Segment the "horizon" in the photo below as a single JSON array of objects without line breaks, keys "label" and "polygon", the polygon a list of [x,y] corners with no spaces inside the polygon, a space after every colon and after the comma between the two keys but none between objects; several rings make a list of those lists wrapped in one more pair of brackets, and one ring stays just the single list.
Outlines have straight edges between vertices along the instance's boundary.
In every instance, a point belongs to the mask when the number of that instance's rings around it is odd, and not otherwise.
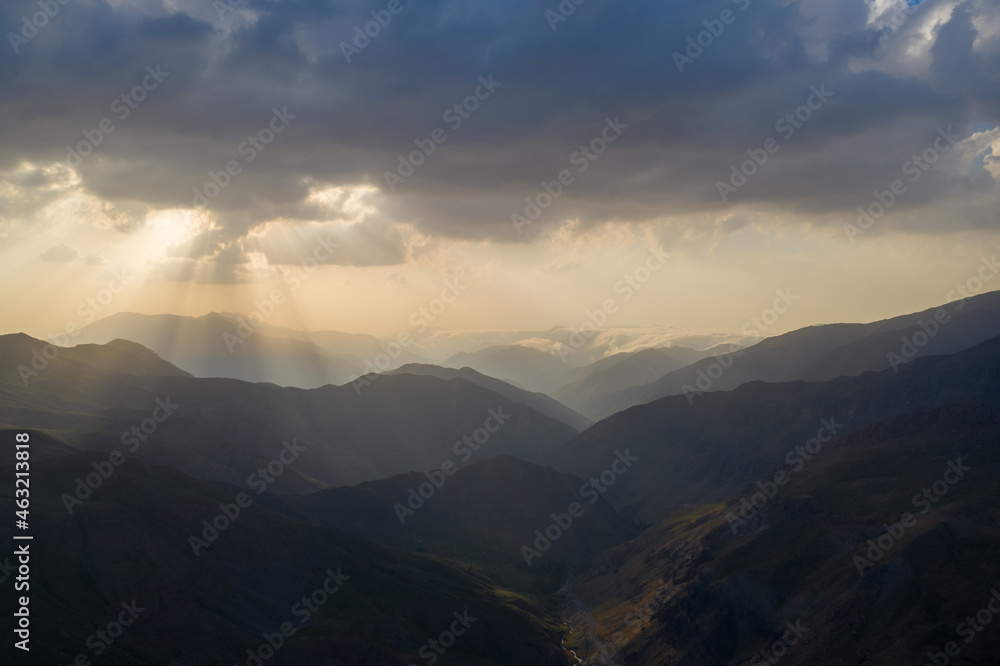
[{"label": "horizon", "polygon": [[0,586],[10,589],[0,664],[246,665],[719,666],[1000,662],[999,592],[1000,354],[1000,3],[996,0],[211,0],[13,0],[0,4],[0,263],[5,279],[0,316],[0,501],[8,559],[0,552]]},{"label": "horizon", "polygon": [[[722,1],[703,6],[619,5],[593,0],[565,15],[518,0],[465,14],[444,3],[405,5],[369,40],[357,36],[372,19],[362,2],[316,3],[314,10],[278,3],[125,2],[107,4],[103,38],[86,33],[67,38],[53,24],[93,19],[90,6],[62,3],[50,26],[11,31],[3,61],[5,150],[0,158],[0,262],[22,288],[6,293],[0,330],[26,329],[40,335],[78,316],[79,306],[117,280],[120,288],[104,309],[194,315],[224,310],[248,313],[277,290],[286,298],[274,321],[297,328],[393,336],[408,328],[408,318],[451,286],[459,295],[432,322],[449,330],[573,327],[608,298],[619,306],[610,323],[722,332],[734,330],[767,305],[776,290],[791,288],[802,298],[775,326],[784,332],[821,322],[865,322],[938,304],[999,247],[996,212],[1000,207],[1000,119],[994,91],[1000,62],[1000,9],[981,0],[899,3],[857,0],[832,8],[817,2]],[[18,7],[10,5],[0,16],[21,26]],[[119,45],[105,56],[98,45],[104,38]]]},{"label": "horizon", "polygon": [[[793,327],[783,326],[778,322],[768,328],[762,338],[773,337],[804,328],[840,324],[867,324],[934,309],[967,297],[987,294],[1000,291],[999,289],[966,290],[960,294],[958,289],[951,289],[945,297],[935,302],[927,301],[913,309],[900,305],[896,310],[885,312],[877,318],[869,319],[816,321]],[[172,316],[197,319],[212,315],[217,315],[247,318],[261,313],[259,306],[250,311],[238,312],[230,310],[211,310],[193,314],[161,311],[157,312],[123,309],[96,315],[96,310],[88,307],[86,312],[95,312],[93,319],[89,316],[71,318],[67,323],[76,325],[78,331],[93,323],[119,315]],[[655,330],[676,332],[676,337],[695,336],[715,336],[721,339],[749,338],[754,336],[741,335],[741,328],[753,319],[749,317],[739,325],[730,329],[681,329],[670,324],[652,325],[630,324],[620,322],[597,327],[601,330]],[[594,321],[586,314],[598,312],[599,308],[584,311],[584,316],[578,324],[558,323],[543,327],[495,328],[455,328],[433,325],[426,326],[423,330],[427,335],[435,333],[520,333],[564,331],[579,331],[581,323]],[[397,331],[377,333],[366,329],[332,328],[313,328],[297,325],[288,316],[282,317],[279,313],[280,303],[273,315],[260,317],[260,323],[310,333],[333,332],[355,335],[367,335],[384,340],[393,338],[407,326]],[[6,330],[3,334],[24,333],[36,339],[49,341],[62,335],[67,327],[63,325],[48,329],[43,334],[40,329]],[[254,305],[260,305],[264,301],[257,301]]]}]

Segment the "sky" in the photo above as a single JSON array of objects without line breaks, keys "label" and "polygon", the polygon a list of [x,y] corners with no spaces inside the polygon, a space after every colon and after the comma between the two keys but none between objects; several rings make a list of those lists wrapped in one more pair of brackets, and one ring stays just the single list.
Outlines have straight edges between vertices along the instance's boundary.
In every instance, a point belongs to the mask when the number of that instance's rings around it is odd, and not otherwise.
[{"label": "sky", "polygon": [[0,6],[0,267],[5,275],[0,330],[44,336],[120,311],[201,315],[211,311],[260,312],[273,324],[391,336],[408,329],[413,313],[431,308],[434,327],[459,330],[549,329],[604,317],[607,326],[737,331],[787,292],[795,296],[768,333],[835,321],[871,321],[943,304],[1000,249],[1000,4],[986,0],[804,0],[624,1],[616,0],[374,0],[12,0]]}]

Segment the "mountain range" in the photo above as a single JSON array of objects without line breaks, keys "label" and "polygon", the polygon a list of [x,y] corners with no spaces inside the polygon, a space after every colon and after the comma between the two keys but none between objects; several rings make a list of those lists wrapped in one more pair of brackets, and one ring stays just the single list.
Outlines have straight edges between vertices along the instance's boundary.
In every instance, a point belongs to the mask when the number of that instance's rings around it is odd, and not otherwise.
[{"label": "mountain range", "polygon": [[[460,462],[511,453],[535,462],[578,432],[567,425],[464,379],[443,380],[430,376],[376,376],[363,388],[350,384],[308,390],[227,379],[194,379],[146,350],[147,364],[138,368],[143,375],[123,374],[105,368],[122,364],[121,354],[134,355],[136,344],[117,342],[101,347],[80,346],[63,350],[26,387],[17,374],[17,366],[32,362],[32,351],[45,348],[45,343],[23,335],[0,336],[0,426],[42,429],[74,449],[112,451],[127,445],[138,456],[153,463],[168,464],[198,478],[246,485],[254,471],[273,460],[293,441],[303,449],[301,462],[275,480],[274,489],[298,492],[377,479],[413,470],[428,471],[449,461]],[[174,406],[170,415],[150,432],[138,433],[139,441],[123,433],[152,416],[161,402]]]},{"label": "mountain range", "polygon": [[[31,436],[33,565],[39,572],[32,599],[41,663],[178,664],[417,664],[558,666],[596,663],[732,666],[765,662],[883,665],[940,661],[949,650],[969,664],[989,664],[1000,648],[1000,636],[975,619],[995,593],[1000,532],[996,501],[1000,464],[1000,296],[992,293],[879,323],[814,326],[740,348],[630,350],[572,367],[549,353],[517,344],[494,346],[449,360],[460,368],[418,363],[309,388],[197,375],[131,339],[58,347],[23,334],[0,335],[0,437]],[[260,359],[268,359],[270,340],[302,344],[338,359],[372,352],[381,342],[329,333],[310,340],[276,336],[261,327]],[[234,321],[221,314],[200,322],[161,320],[167,331],[194,330],[199,341]],[[13,446],[0,463],[0,508],[15,512]],[[135,624],[106,644],[98,633],[129,613]],[[616,412],[612,402],[666,391]],[[4,522],[0,536],[13,537],[12,522]],[[142,315],[136,330],[156,330]],[[526,378],[552,393],[527,390]],[[614,411],[594,424],[588,416]]]},{"label": "mountain range", "polygon": [[588,413],[592,418],[599,419],[634,405],[644,404],[665,396],[709,391],[730,390],[750,381],[778,382],[799,380],[820,381],[901,366],[916,357],[957,352],[995,336],[1000,329],[1000,292],[991,292],[931,308],[921,312],[866,324],[832,324],[808,327],[766,339],[744,350],[701,360],[686,367],[673,371],[650,383],[625,389],[612,396],[599,413]]}]

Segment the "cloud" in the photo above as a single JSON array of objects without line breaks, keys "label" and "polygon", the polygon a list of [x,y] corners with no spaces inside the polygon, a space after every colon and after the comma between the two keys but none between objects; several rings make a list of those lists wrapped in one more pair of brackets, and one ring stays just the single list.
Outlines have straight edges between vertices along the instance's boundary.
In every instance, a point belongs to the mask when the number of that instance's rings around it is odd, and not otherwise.
[{"label": "cloud", "polygon": [[38,256],[44,261],[58,263],[66,263],[74,261],[80,254],[76,249],[64,244],[59,244],[48,249]]},{"label": "cloud", "polygon": [[[22,164],[57,165],[106,118],[116,126],[75,170],[19,176],[11,191],[0,190],[0,215],[30,215],[56,198],[82,193],[97,196],[106,207],[102,224],[133,234],[152,211],[192,207],[195,189],[226,181],[206,208],[217,224],[213,233],[171,250],[176,259],[237,265],[255,251],[275,265],[297,263],[320,231],[333,233],[344,248],[331,262],[356,266],[397,265],[414,256],[407,237],[533,242],[572,219],[581,233],[598,225],[657,222],[679,235],[754,215],[770,215],[788,225],[839,227],[943,127],[952,126],[969,138],[976,123],[1000,124],[1000,34],[992,27],[998,10],[985,0],[923,2],[899,30],[879,33],[868,2],[683,0],[669,3],[590,0],[553,31],[541,5],[531,0],[496,0],[467,7],[445,0],[411,3],[348,64],[339,45],[370,19],[370,4],[354,0],[247,1],[238,11],[218,13],[211,3],[143,1],[71,3],[15,57],[0,61],[0,116],[7,131],[0,173],[13,173]],[[981,213],[999,201],[992,171],[969,176],[970,163],[955,160],[938,165],[900,205],[896,230],[939,233],[995,225]],[[835,93],[728,202],[721,199],[716,184],[776,132],[775,123],[805,103],[812,87],[824,85]],[[567,169],[575,179],[524,234],[516,234],[510,218]],[[448,138],[393,192],[384,176],[427,140],[438,127]],[[736,18],[680,73],[673,58],[726,9]],[[147,67],[160,65],[170,75],[123,119],[111,106],[143,81]],[[607,118],[619,118],[629,126],[618,140],[583,168],[578,155],[600,136]],[[491,74],[501,85],[457,126],[453,111]],[[317,191],[367,191],[365,213],[345,209],[345,200],[320,202]],[[174,276],[236,279],[230,271],[182,264],[166,272]],[[269,129],[275,108],[296,116],[279,133]],[[17,27],[20,8],[0,8],[0,27]],[[950,220],[947,230],[934,223],[944,214]]]}]

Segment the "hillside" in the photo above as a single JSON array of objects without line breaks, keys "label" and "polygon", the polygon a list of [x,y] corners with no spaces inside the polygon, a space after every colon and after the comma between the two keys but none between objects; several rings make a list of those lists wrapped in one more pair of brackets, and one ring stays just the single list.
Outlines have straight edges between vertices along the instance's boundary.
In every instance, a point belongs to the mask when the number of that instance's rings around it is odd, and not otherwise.
[{"label": "hillside", "polygon": [[[567,666],[569,662],[559,647],[559,623],[550,599],[536,599],[496,583],[475,567],[444,558],[389,549],[338,530],[300,523],[256,504],[260,496],[206,540],[204,520],[215,522],[222,504],[236,506],[237,496],[169,469],[129,459],[93,500],[87,501],[68,517],[59,496],[78,476],[86,475],[101,456],[83,454],[36,464],[33,469],[32,553],[32,622],[31,663],[70,664],[80,655],[94,663],[127,666],[208,666],[255,663],[247,654],[268,655],[267,663],[283,665],[404,666],[428,654],[430,642],[454,626],[459,633],[445,663],[490,666]],[[12,464],[0,466],[0,509],[13,515]],[[21,663],[8,640],[0,650],[6,663]],[[13,524],[6,520],[0,534],[9,542]],[[106,628],[117,619],[127,620],[124,631]],[[11,634],[12,613],[6,613],[2,625]],[[94,637],[97,630],[114,639],[105,642]],[[465,625],[455,625],[456,617],[466,618]]]},{"label": "hillside", "polygon": [[261,330],[248,327],[241,328],[234,316],[211,313],[197,318],[171,315],[145,315],[133,313],[120,313],[96,321],[80,330],[71,342],[102,344],[118,338],[129,340],[143,345],[177,366],[199,377],[219,377],[310,388],[331,384],[341,384],[356,377],[364,371],[364,363],[349,353],[337,355],[309,341],[282,336],[271,336]]},{"label": "hillside", "polygon": [[[600,638],[585,645],[569,642],[591,655],[601,646],[620,663],[689,666],[746,666],[779,655],[789,666],[922,663],[953,645],[963,664],[993,664],[1000,649],[1000,633],[975,630],[971,619],[991,601],[1000,571],[1000,522],[995,499],[1000,488],[1000,413],[995,402],[988,405],[946,405],[893,418],[836,438],[800,471],[784,467],[790,478],[763,503],[756,484],[720,505],[686,509],[627,544],[612,549],[575,580],[574,591],[594,606]],[[776,470],[771,468],[757,479],[767,485]],[[759,509],[743,509],[752,497]]]},{"label": "hillside", "polygon": [[[577,433],[571,427],[463,379],[444,380],[424,375],[377,376],[363,389],[350,384],[308,390],[222,379],[203,379],[180,376],[145,377],[115,373],[79,359],[85,356],[105,361],[108,351],[97,347],[79,347],[63,352],[25,386],[16,373],[17,365],[31,358],[29,349],[45,345],[24,336],[0,337],[0,427],[39,428],[74,449],[111,451],[127,445],[128,451],[155,464],[167,464],[198,478],[246,485],[250,477],[295,442],[302,456],[272,483],[275,491],[300,492],[382,478],[395,474],[439,468],[446,460],[462,463],[505,454],[535,462]],[[128,435],[146,421],[151,430]],[[161,404],[171,406],[165,416]]]},{"label": "hillside", "polygon": [[892,417],[952,403],[995,404],[1000,393],[1000,337],[958,354],[919,359],[904,366],[897,375],[891,370],[817,383],[796,382],[776,384],[753,382],[730,392],[712,392],[699,397],[692,406],[683,396],[669,397],[619,413],[599,423],[560,447],[548,460],[556,469],[587,478],[600,470],[607,455],[625,444],[644,462],[607,492],[606,497],[626,514],[652,523],[681,505],[722,502],[747,483],[751,483],[791,455],[811,438],[845,434]]},{"label": "hillside", "polygon": [[483,387],[501,395],[516,403],[528,405],[537,411],[565,423],[576,430],[581,432],[593,423],[586,417],[547,395],[522,389],[503,381],[485,375],[470,368],[455,369],[426,364],[411,363],[384,374],[406,374],[435,376],[441,379],[462,379]]},{"label": "hillside", "polygon": [[587,374],[562,386],[552,396],[584,414],[603,414],[605,406],[614,394],[633,387],[651,383],[671,372],[703,358],[705,354],[688,350],[669,348],[665,349],[648,349],[626,355],[622,358],[615,357],[615,362]]},{"label": "hillside", "polygon": [[[413,473],[287,499],[278,509],[323,525],[359,534],[393,548],[450,555],[464,560],[475,560],[523,569],[527,563],[519,548],[536,540],[535,530],[543,530],[552,522],[551,513],[564,514],[571,503],[580,503],[586,510],[578,526],[571,526],[538,561],[551,565],[559,562],[578,567],[597,554],[634,536],[637,530],[603,501],[590,502],[591,498],[580,494],[583,480],[507,456],[501,456],[453,469],[444,477]],[[436,486],[431,494],[428,480]]]},{"label": "hillside", "polygon": [[1000,291],[983,294],[916,313],[867,324],[833,324],[809,327],[766,339],[721,362],[716,358],[708,358],[670,373],[652,383],[624,390],[609,398],[601,412],[591,417],[602,418],[635,405],[647,403],[666,396],[685,394],[697,400],[700,391],[731,390],[750,381],[783,382],[799,380],[820,381],[901,366],[913,358],[961,351],[1000,334]]},{"label": "hillside", "polygon": [[564,362],[554,355],[535,349],[519,345],[505,345],[486,348],[476,352],[462,352],[450,357],[440,364],[446,367],[453,368],[469,367],[485,375],[497,378],[527,390],[549,394],[562,384],[562,378],[572,366]]}]

